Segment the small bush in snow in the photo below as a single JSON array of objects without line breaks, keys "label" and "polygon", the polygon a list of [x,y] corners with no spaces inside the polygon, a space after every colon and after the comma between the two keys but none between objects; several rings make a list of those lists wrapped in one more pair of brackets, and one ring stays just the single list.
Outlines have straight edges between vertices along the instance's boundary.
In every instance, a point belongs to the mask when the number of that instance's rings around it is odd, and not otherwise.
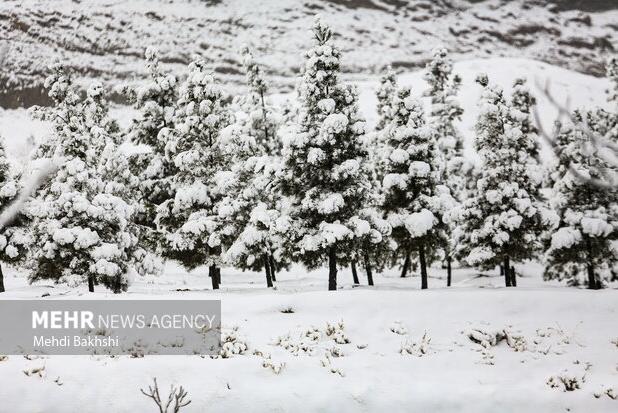
[{"label": "small bush in snow", "polygon": [[321,358],[321,365],[327,369],[330,373],[337,374],[342,377],[346,377],[343,371],[336,367],[332,364],[331,356],[327,352],[322,360]]},{"label": "small bush in snow", "polygon": [[269,369],[274,373],[279,375],[285,366],[285,362],[274,362],[272,359],[268,358],[264,358],[262,362],[262,367]]},{"label": "small bush in snow", "polygon": [[578,377],[570,375],[566,372],[557,376],[552,376],[547,380],[546,384],[552,388],[559,389],[565,392],[569,391],[573,391],[581,388],[581,384],[583,383],[584,379],[583,377]]},{"label": "small bush in snow", "polygon": [[479,328],[474,328],[469,330],[465,333],[469,339],[487,349],[497,345],[500,341],[505,340],[510,348],[516,351],[524,351],[528,348],[524,336],[514,334],[506,329],[491,331],[493,330],[483,330]]},{"label": "small bush in snow", "polygon": [[605,395],[611,399],[614,400],[618,400],[618,391],[611,387],[607,388],[603,387],[600,391],[594,393],[594,397],[598,399]]},{"label": "small bush in snow", "polygon": [[321,338],[321,333],[318,328],[312,327],[305,331],[304,336],[312,341],[319,341]]},{"label": "small bush in snow", "polygon": [[178,413],[180,409],[190,404],[191,400],[187,398],[188,394],[182,386],[178,387],[171,385],[167,399],[161,399],[161,397],[156,377],[153,379],[154,385],[149,387],[147,392],[140,388],[140,392],[147,397],[151,398],[156,404],[160,413]]},{"label": "small bush in snow", "polygon": [[332,357],[337,358],[345,356],[343,351],[340,347],[334,346],[327,350],[329,355]]},{"label": "small bush in snow", "polygon": [[248,346],[245,341],[238,337],[238,328],[235,328],[230,331],[222,332],[221,343],[222,341],[222,346],[219,355],[222,358],[231,358],[235,355],[241,355],[245,354],[248,349]]},{"label": "small bush in snow", "polygon": [[429,348],[431,342],[431,338],[427,335],[426,331],[418,342],[412,342],[407,340],[402,344],[399,352],[403,355],[413,355],[418,357],[422,357],[428,354]]},{"label": "small bush in snow", "polygon": [[334,324],[327,323],[326,331],[326,335],[332,339],[338,344],[346,344],[350,343],[349,337],[345,336],[344,331],[344,325],[342,321],[340,323]]},{"label": "small bush in snow", "polygon": [[319,339],[319,337],[315,340],[303,338],[297,341],[292,339],[288,333],[287,335],[278,337],[274,344],[274,345],[279,346],[287,350],[295,356],[297,356],[302,353],[303,354],[311,355],[314,351],[315,344]]},{"label": "small bush in snow", "polygon": [[390,327],[390,331],[396,334],[401,335],[406,335],[408,332],[406,328],[401,322],[402,321],[395,321]]},{"label": "small bush in snow", "polygon": [[45,366],[43,365],[44,366],[36,367],[31,369],[23,370],[23,372],[25,375],[30,377],[37,376],[41,379],[45,374]]}]

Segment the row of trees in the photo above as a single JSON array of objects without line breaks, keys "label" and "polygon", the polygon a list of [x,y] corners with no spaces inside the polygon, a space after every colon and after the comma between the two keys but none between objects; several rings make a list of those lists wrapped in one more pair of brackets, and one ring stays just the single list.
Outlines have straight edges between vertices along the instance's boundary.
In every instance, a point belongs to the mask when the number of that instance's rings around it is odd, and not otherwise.
[{"label": "row of trees", "polygon": [[[356,89],[339,81],[341,52],[333,45],[331,29],[318,19],[313,27],[314,45],[306,54],[297,89],[297,102],[280,106],[269,104],[263,73],[247,48],[242,51],[249,92],[230,99],[199,56],[191,62],[183,82],[162,70],[155,49],[145,52],[150,79],[140,86],[122,89],[139,114],[125,131],[109,115],[103,87],[94,83],[82,99],[70,75],[57,65],[46,83],[55,105],[33,110],[34,116],[52,123],[53,135],[35,151],[33,163],[50,175],[36,190],[19,184],[21,175],[10,172],[3,152],[0,158],[0,198],[3,209],[0,260],[25,262],[32,280],[45,279],[88,283],[91,292],[98,282],[119,293],[127,288],[129,266],[141,273],[156,273],[160,268],[159,258],[176,260],[189,270],[207,265],[214,290],[220,286],[222,266],[265,270],[267,286],[272,287],[279,269],[297,261],[311,268],[329,264],[329,290],[337,289],[337,269],[349,266],[358,284],[357,264],[364,267],[371,285],[373,271],[402,264],[402,277],[418,262],[422,288],[428,288],[428,266],[436,260],[446,265],[450,286],[452,261],[486,269],[501,267],[507,287],[518,283],[513,264],[546,254],[546,277],[586,283],[591,288],[601,288],[602,279],[615,279],[618,253],[615,162],[594,144],[599,140],[616,145],[618,138],[618,111],[579,111],[556,131],[557,162],[550,170],[539,164],[539,138],[533,119],[535,101],[523,80],[517,80],[509,97],[483,74],[476,80],[483,89],[473,143],[483,163],[477,169],[463,158],[463,140],[455,125],[463,111],[456,98],[461,83],[444,49],[437,49],[426,69],[427,90],[421,94],[432,101],[429,114],[410,88],[397,86],[396,76],[390,71],[382,79],[378,95],[380,119],[375,131],[367,131],[359,109]],[[612,59],[608,65],[609,76],[618,91],[618,64]],[[544,185],[552,187],[550,200],[545,196]],[[131,151],[119,147],[128,141]]]}]

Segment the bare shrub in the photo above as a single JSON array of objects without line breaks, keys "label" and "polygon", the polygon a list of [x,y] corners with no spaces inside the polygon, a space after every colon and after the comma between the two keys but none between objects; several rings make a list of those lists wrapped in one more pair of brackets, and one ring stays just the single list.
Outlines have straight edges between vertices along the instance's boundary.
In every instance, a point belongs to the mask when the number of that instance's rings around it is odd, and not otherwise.
[{"label": "bare shrub", "polygon": [[190,404],[191,400],[187,399],[188,394],[182,386],[178,387],[178,388],[172,385],[170,387],[170,391],[165,402],[161,398],[157,380],[155,377],[153,380],[154,385],[148,387],[148,392],[147,392],[140,388],[141,393],[147,397],[151,398],[156,404],[160,413],[178,413],[182,407],[184,407]]}]

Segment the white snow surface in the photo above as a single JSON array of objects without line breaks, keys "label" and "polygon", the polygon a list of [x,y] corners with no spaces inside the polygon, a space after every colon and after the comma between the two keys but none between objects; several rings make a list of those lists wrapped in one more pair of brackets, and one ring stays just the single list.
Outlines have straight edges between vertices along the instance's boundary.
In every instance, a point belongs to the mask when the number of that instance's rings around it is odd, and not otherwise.
[{"label": "white snow surface", "polygon": [[[401,279],[397,270],[375,275],[376,287],[367,287],[363,271],[358,270],[363,286],[353,287],[349,269],[339,270],[340,291],[326,292],[327,270],[308,272],[299,266],[277,274],[277,290],[266,290],[263,274],[223,268],[221,291],[211,292],[206,267],[189,274],[168,263],[163,275],[152,284],[138,277],[127,293],[115,296],[99,286],[94,294],[87,293],[84,286],[73,288],[45,283],[29,286],[15,270],[5,270],[7,291],[0,299],[40,298],[43,293],[51,294],[46,299],[221,299],[223,329],[236,328],[249,350],[226,360],[195,356],[148,356],[144,358],[89,356],[10,356],[0,362],[0,410],[13,412],[153,412],[154,404],[140,393],[156,376],[163,392],[172,384],[185,386],[192,403],[180,412],[262,412],[285,411],[310,412],[408,412],[413,411],[456,412],[607,412],[615,410],[617,402],[604,395],[597,399],[594,394],[618,386],[616,328],[617,293],[615,289],[592,292],[540,281],[540,266],[533,264],[518,267],[519,287],[506,289],[497,270],[481,276],[471,270],[454,269],[454,286],[445,288],[445,271],[438,267],[429,268],[429,290],[421,291],[419,275]],[[564,372],[586,378],[578,390],[565,392],[545,384],[552,377]],[[484,348],[467,337],[482,337],[506,330],[521,339],[509,346],[505,340]],[[300,343],[302,333],[315,327],[322,337],[311,345],[314,354],[292,353],[294,343]],[[348,344],[339,344],[324,333],[327,325],[341,322]],[[264,359],[253,352],[270,353],[272,364],[285,364],[279,374],[262,366]],[[424,335],[430,338],[425,355],[413,351]],[[325,352],[334,352],[342,357],[331,357],[329,369],[321,365]],[[45,366],[42,377],[25,375],[22,371]],[[285,337],[286,349],[276,343]],[[331,373],[331,367],[344,374]]]}]

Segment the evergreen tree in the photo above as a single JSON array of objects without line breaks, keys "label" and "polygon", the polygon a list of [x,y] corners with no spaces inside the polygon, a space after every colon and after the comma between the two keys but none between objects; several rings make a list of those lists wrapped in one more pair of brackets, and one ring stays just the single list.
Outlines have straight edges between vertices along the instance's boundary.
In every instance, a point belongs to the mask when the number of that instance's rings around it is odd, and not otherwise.
[{"label": "evergreen tree", "polygon": [[443,214],[447,204],[453,202],[448,189],[438,182],[440,170],[435,148],[436,140],[436,131],[426,124],[421,102],[411,97],[410,88],[401,88],[393,102],[394,111],[393,127],[387,130],[387,143],[389,150],[387,156],[384,160],[386,173],[383,183],[385,194],[383,209],[392,228],[392,236],[405,257],[414,250],[418,253],[421,268],[422,288],[428,288],[427,261],[428,255],[439,248],[444,236]]},{"label": "evergreen tree", "polygon": [[536,136],[531,128],[525,128],[529,123],[528,115],[521,111],[521,105],[507,102],[501,89],[489,83],[486,75],[480,75],[477,80],[484,88],[481,99],[479,116],[476,125],[475,147],[482,160],[482,166],[475,193],[465,200],[456,213],[457,224],[456,235],[457,254],[470,265],[485,268],[493,268],[497,265],[503,264],[506,286],[516,286],[516,281],[511,262],[531,259],[541,248],[540,233],[555,221],[555,215],[546,209],[541,201],[540,189],[542,178],[540,167],[533,156],[536,146]]},{"label": "evergreen tree", "polygon": [[380,232],[358,216],[360,210],[367,205],[370,186],[367,170],[367,153],[360,139],[365,131],[364,123],[358,112],[356,91],[350,87],[340,85],[338,79],[340,68],[340,51],[331,44],[332,33],[330,28],[317,19],[313,27],[315,45],[305,55],[305,63],[298,91],[301,104],[301,111],[298,133],[293,136],[284,148],[284,169],[280,181],[283,194],[291,199],[290,218],[293,223],[288,234],[297,256],[309,267],[317,267],[327,259],[329,266],[329,290],[335,290],[337,285],[337,266],[349,265],[351,252],[357,250],[359,239],[371,233],[376,240],[381,238]]},{"label": "evergreen tree", "polygon": [[[461,85],[461,80],[459,76],[453,74],[452,62],[448,57],[447,49],[439,48],[433,51],[433,59],[427,64],[425,78],[430,88],[424,94],[431,98],[431,110],[429,122],[437,134],[437,147],[439,152],[441,167],[441,180],[450,190],[453,197],[460,202],[465,196],[466,184],[470,177],[472,166],[463,156],[463,138],[456,128],[454,122],[460,120],[463,113],[463,110],[456,99],[456,95]],[[447,286],[451,286],[452,274],[452,256],[453,244],[452,233],[453,227],[452,222],[446,229],[444,236],[444,247],[447,270]]]},{"label": "evergreen tree", "polygon": [[429,85],[429,89],[424,94],[431,98],[431,112],[429,118],[429,123],[437,133],[437,146],[442,161],[441,173],[441,179],[451,190],[454,197],[459,200],[463,199],[465,186],[465,174],[470,168],[463,156],[463,138],[456,128],[454,123],[462,118],[463,110],[456,98],[461,85],[461,78],[453,73],[452,62],[448,57],[446,49],[440,48],[434,51],[433,58],[426,67],[425,79]]},{"label": "evergreen tree", "polygon": [[208,265],[214,290],[219,287],[221,258],[221,239],[218,230],[220,223],[216,211],[216,205],[222,194],[216,193],[215,173],[226,166],[221,152],[220,139],[220,131],[230,123],[230,115],[224,104],[224,96],[203,59],[197,57],[190,63],[188,77],[181,87],[173,121],[174,127],[161,130],[160,137],[166,143],[165,150],[167,161],[174,164],[175,172],[170,178],[170,185],[175,193],[174,197],[163,202],[157,209],[156,222],[160,230],[164,231],[166,237],[160,251],[164,257],[177,260],[190,270],[202,265]]},{"label": "evergreen tree", "polygon": [[243,133],[243,129],[236,123],[222,130],[220,144],[222,154],[227,160],[225,169],[217,172],[214,179],[217,186],[216,191],[224,195],[218,202],[216,207],[220,224],[218,231],[222,244],[226,250],[224,256],[226,262],[239,268],[259,270],[264,267],[268,288],[276,278],[275,261],[281,260],[281,237],[275,230],[275,225],[280,215],[278,208],[279,197],[274,184],[275,176],[280,169],[280,164],[276,157],[262,154],[262,149],[254,137]]},{"label": "evergreen tree", "polygon": [[[15,202],[20,190],[19,179],[19,175],[13,171],[6,157],[4,145],[0,144],[0,211],[3,215],[3,220],[0,232],[0,263],[19,263],[24,261],[29,247],[32,241],[30,232],[28,226],[29,220],[26,214],[22,211],[16,211],[12,212],[7,209]],[[0,293],[5,291],[3,272],[0,265]]]},{"label": "evergreen tree", "polygon": [[[545,279],[554,279],[565,280],[571,285],[587,284],[590,289],[602,288],[603,282],[612,280],[618,277],[618,178],[617,164],[593,140],[600,138],[614,145],[618,144],[618,106],[614,113],[599,109],[588,112],[576,111],[572,117],[574,124],[557,126],[557,141],[559,158],[554,174],[556,178],[553,187],[552,205],[558,213],[560,218],[558,226],[551,236],[551,241],[546,254],[547,265],[544,275]],[[618,91],[618,63],[613,59],[608,62],[608,76],[614,87],[614,91]],[[610,177],[610,185],[601,186],[588,179],[606,181]],[[609,101],[616,101],[616,94],[610,94]],[[577,176],[572,173],[577,170]]]},{"label": "evergreen tree", "polygon": [[389,126],[393,120],[394,115],[392,105],[392,100],[397,92],[397,81],[396,74],[389,65],[386,69],[386,73],[380,78],[380,85],[376,93],[378,103],[377,107],[378,121],[376,128],[379,131]]},{"label": "evergreen tree", "polygon": [[97,96],[103,91],[99,85],[89,88],[87,100],[82,102],[70,78],[59,65],[45,82],[57,106],[36,111],[41,117],[52,121],[54,132],[50,141],[54,146],[47,146],[47,153],[53,153],[55,158],[61,161],[56,172],[49,182],[39,190],[29,206],[29,211],[33,218],[34,243],[39,247],[31,250],[30,263],[31,269],[30,280],[51,279],[76,284],[87,280],[90,292],[94,290],[95,283],[101,283],[115,292],[126,290],[128,283],[127,275],[130,264],[134,262],[138,238],[132,227],[133,209],[126,200],[111,192],[110,188],[118,188],[103,179],[102,167],[107,161],[103,155],[105,147],[113,143],[106,126],[110,122],[92,123],[107,109],[96,107],[104,101]]},{"label": "evergreen tree", "polygon": [[149,249],[154,249],[162,242],[155,226],[156,208],[165,201],[174,198],[174,189],[172,185],[171,178],[177,171],[173,161],[166,156],[165,149],[167,144],[166,135],[161,134],[162,130],[174,127],[174,114],[177,97],[177,81],[175,76],[163,72],[160,63],[158,51],[153,48],[148,48],[145,53],[147,69],[149,76],[148,81],[141,85],[133,88],[128,87],[123,90],[138,113],[129,129],[128,137],[130,142],[139,147],[146,149],[132,155],[129,160],[132,173],[139,178],[135,190],[135,195],[139,203],[136,217],[136,221],[144,227],[144,232],[149,227],[148,236],[143,238]]},{"label": "evergreen tree", "polygon": [[280,154],[282,145],[277,135],[279,125],[281,121],[280,117],[266,99],[266,95],[268,88],[263,76],[261,68],[255,61],[248,47],[244,47],[242,51],[243,63],[243,67],[246,73],[247,85],[249,89],[249,94],[244,97],[241,107],[242,111],[242,116],[236,115],[237,123],[243,126],[243,132],[255,138],[256,141],[262,152],[271,155],[275,155]]}]

